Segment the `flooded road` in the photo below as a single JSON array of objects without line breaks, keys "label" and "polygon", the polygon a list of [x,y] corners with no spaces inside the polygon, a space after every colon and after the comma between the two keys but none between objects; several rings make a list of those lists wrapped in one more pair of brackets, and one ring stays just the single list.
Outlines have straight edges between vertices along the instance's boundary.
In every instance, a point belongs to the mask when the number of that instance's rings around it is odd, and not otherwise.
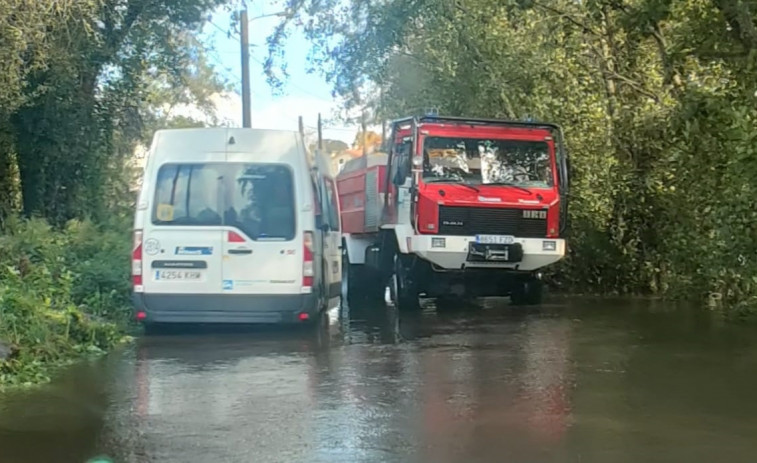
[{"label": "flooded road", "polygon": [[512,308],[504,301],[488,301],[483,308],[438,312],[431,308],[418,315],[400,317],[391,308],[333,311],[327,325],[319,330],[257,328],[222,332],[195,332],[147,338],[104,359],[75,367],[43,390],[0,396],[0,463],[83,462],[96,455],[106,455],[116,462],[665,462],[754,461],[757,450],[757,328],[723,324],[702,311],[673,308],[662,302],[575,300],[555,301],[535,309]]}]

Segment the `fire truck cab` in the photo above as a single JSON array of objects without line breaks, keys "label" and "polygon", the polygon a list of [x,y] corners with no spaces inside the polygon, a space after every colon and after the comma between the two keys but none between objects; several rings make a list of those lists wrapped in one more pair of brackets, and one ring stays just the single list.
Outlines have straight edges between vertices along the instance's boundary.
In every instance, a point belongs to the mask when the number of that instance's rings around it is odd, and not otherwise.
[{"label": "fire truck cab", "polygon": [[439,300],[509,295],[513,303],[518,305],[539,304],[542,298],[541,269],[560,260],[566,253],[565,231],[567,222],[568,167],[560,128],[555,124],[446,117],[424,116],[392,121],[385,154],[363,156],[347,163],[337,178],[343,225],[343,283],[349,300],[381,298],[387,284],[394,304],[401,310],[418,309],[420,296]]}]

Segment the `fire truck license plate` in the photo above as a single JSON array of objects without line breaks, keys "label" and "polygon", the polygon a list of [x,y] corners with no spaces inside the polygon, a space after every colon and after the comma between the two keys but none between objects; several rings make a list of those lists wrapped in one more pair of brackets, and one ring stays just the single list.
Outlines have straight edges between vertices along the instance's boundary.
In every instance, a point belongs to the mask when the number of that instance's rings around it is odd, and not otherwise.
[{"label": "fire truck license plate", "polygon": [[514,236],[506,235],[476,235],[476,242],[482,244],[510,244],[514,243]]}]

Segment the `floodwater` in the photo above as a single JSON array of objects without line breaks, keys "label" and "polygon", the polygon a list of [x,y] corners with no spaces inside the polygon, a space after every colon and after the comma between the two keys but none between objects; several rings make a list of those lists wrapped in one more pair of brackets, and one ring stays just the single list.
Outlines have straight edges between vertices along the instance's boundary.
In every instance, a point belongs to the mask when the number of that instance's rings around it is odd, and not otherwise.
[{"label": "floodwater", "polygon": [[725,324],[703,311],[672,307],[661,302],[575,299],[555,301],[534,309],[511,308],[506,301],[487,301],[483,307],[438,312],[431,307],[421,314],[400,317],[392,308],[335,309],[321,329],[273,329],[263,327],[216,331],[200,329],[144,339],[105,358],[69,369],[49,387],[0,396],[0,463],[83,462],[97,455],[106,455],[116,462],[551,462],[752,462],[757,458],[757,328]]}]

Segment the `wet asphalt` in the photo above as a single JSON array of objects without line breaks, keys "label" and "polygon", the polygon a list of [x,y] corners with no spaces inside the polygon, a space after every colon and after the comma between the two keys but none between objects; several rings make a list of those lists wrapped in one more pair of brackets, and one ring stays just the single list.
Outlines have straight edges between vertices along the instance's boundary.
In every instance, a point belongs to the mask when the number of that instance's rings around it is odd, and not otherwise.
[{"label": "wet asphalt", "polygon": [[751,462],[757,460],[757,328],[726,323],[707,312],[653,301],[558,299],[536,308],[512,308],[506,300],[486,300],[482,306],[440,311],[429,305],[421,314],[399,315],[392,307],[335,308],[318,328],[245,327],[228,328],[186,327],[143,339],[105,358],[77,365],[40,390],[0,394],[0,463],[83,462],[100,454],[116,462],[572,462]]}]

